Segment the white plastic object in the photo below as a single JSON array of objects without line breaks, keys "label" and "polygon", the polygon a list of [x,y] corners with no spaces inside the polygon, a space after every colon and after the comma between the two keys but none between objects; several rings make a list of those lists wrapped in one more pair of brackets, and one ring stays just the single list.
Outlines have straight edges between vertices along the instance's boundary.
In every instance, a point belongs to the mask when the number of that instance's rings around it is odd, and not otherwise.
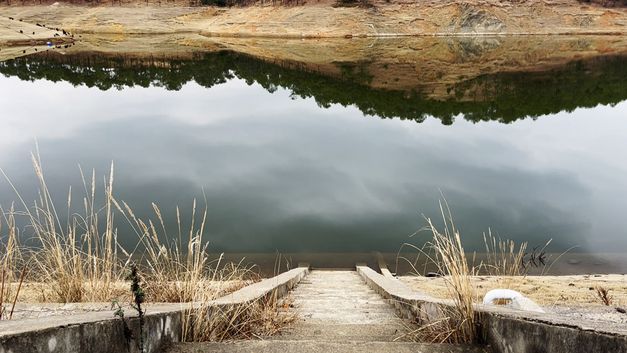
[{"label": "white plastic object", "polygon": [[532,300],[526,297],[517,291],[506,289],[495,289],[490,291],[484,296],[483,303],[485,305],[499,305],[509,307],[518,310],[538,312],[544,313],[544,310]]}]

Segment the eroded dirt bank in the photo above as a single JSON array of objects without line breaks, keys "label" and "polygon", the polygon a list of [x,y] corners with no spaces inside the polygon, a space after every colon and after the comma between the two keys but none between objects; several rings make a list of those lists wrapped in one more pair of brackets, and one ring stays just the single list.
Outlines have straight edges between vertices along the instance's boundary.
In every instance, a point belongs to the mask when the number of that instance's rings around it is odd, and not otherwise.
[{"label": "eroded dirt bank", "polygon": [[194,33],[212,36],[318,37],[382,36],[415,35],[542,34],[627,34],[627,8],[607,8],[593,4],[583,4],[575,0],[532,0],[517,2],[486,0],[434,0],[421,2],[374,0],[366,7],[336,7],[334,0],[308,1],[296,6],[256,5],[230,8],[148,5],[144,6],[114,5],[87,6],[62,4],[0,7],[1,16],[18,18],[31,23],[43,23],[76,33],[143,34],[172,33]]}]

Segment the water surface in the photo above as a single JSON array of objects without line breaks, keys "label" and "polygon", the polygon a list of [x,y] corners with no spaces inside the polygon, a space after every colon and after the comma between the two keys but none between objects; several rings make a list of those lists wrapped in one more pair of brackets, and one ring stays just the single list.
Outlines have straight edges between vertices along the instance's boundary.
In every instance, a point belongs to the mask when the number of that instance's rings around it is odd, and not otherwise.
[{"label": "water surface", "polygon": [[[445,195],[469,249],[482,250],[482,233],[491,228],[494,233],[536,245],[554,239],[550,250],[559,252],[576,245],[579,252],[627,252],[627,158],[627,56],[619,54],[591,55],[590,43],[571,57],[524,59],[527,64],[509,64],[493,52],[508,42],[480,48],[439,43],[438,53],[406,52],[388,60],[373,54],[353,61],[313,62],[263,57],[231,50],[188,52],[172,57],[73,51],[40,53],[0,63],[0,104],[2,115],[0,166],[12,179],[27,200],[35,199],[35,183],[29,155],[38,140],[50,189],[63,205],[70,184],[78,197],[82,188],[78,166],[105,175],[114,160],[116,196],[132,205],[138,215],[150,215],[152,201],[160,205],[173,227],[176,204],[189,214],[192,199],[207,199],[209,236],[214,251],[243,252],[340,253],[395,252],[404,241],[419,243],[427,236],[408,237],[426,224],[423,217],[439,218],[438,200]],[[0,185],[0,202],[6,206],[16,197],[4,181]],[[134,235],[122,232],[122,241],[134,244]],[[397,48],[412,48],[397,40]]]}]

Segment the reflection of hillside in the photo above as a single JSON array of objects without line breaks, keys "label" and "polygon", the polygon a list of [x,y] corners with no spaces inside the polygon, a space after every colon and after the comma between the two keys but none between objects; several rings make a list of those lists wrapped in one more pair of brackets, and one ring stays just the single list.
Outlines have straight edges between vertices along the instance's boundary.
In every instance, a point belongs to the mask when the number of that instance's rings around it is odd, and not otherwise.
[{"label": "reflection of hillside", "polygon": [[344,76],[345,63],[359,63],[359,70],[369,73],[368,85],[374,88],[381,88],[390,90],[417,91],[429,99],[447,100],[453,97],[456,101],[482,99],[470,90],[465,98],[465,92],[451,91],[456,84],[482,75],[509,72],[545,71],[562,66],[575,59],[583,59],[612,54],[627,54],[627,38],[616,36],[595,36],[579,37],[557,36],[552,37],[540,36],[512,37],[450,37],[392,38],[384,39],[360,38],[348,40],[286,40],[231,38],[214,42],[227,49],[284,65],[306,69],[339,78]]},{"label": "reflection of hillside", "polygon": [[[604,41],[589,38],[582,42],[570,39],[541,40],[521,49],[524,39],[486,38],[429,38],[423,39],[376,41],[368,45],[363,41],[309,41],[306,47],[284,42],[279,57],[268,43],[250,40],[245,48],[232,42],[213,45],[213,51],[191,51],[188,45],[179,55],[117,54],[70,51],[64,54],[47,52],[0,63],[0,72],[26,80],[45,79],[104,89],[153,85],[176,91],[191,80],[207,88],[238,76],[250,83],[256,82],[269,91],[282,87],[301,97],[313,97],[323,108],[331,104],[354,105],[365,114],[422,121],[428,116],[437,117],[447,124],[460,114],[470,121],[495,120],[506,123],[518,119],[603,104],[613,104],[627,99],[627,56],[615,54],[598,55],[602,52],[615,53],[611,39]],[[342,51],[335,43],[346,43]],[[229,50],[215,51],[220,46]],[[251,53],[242,54],[232,50]]]}]

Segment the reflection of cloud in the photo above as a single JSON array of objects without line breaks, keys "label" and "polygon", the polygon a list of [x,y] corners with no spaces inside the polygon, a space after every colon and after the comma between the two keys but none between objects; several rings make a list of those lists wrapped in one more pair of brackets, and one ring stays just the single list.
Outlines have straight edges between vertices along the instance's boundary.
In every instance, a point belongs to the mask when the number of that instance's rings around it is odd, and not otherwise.
[{"label": "reflection of cloud", "polygon": [[[20,99],[1,101],[9,117],[4,123],[10,133],[2,135],[0,163],[24,188],[30,170],[26,152],[31,149],[34,136],[39,138],[50,184],[62,195],[69,182],[78,183],[77,162],[87,169],[95,168],[104,173],[111,160],[116,162],[118,196],[128,201],[141,213],[149,213],[152,200],[164,206],[164,211],[173,216],[174,203],[186,207],[204,188],[209,204],[209,231],[216,246],[235,251],[275,250],[288,251],[372,250],[393,251],[424,223],[420,214],[438,218],[437,202],[441,188],[451,205],[458,224],[469,244],[479,245],[482,233],[489,227],[503,235],[530,241],[532,245],[554,237],[556,249],[586,243],[591,235],[602,235],[604,250],[617,250],[612,241],[627,249],[625,235],[612,232],[603,209],[624,209],[625,201],[616,199],[613,194],[626,195],[627,189],[614,173],[625,172],[620,155],[627,143],[618,138],[626,132],[619,117],[627,111],[627,104],[579,111],[535,121],[523,121],[510,125],[491,123],[472,124],[462,121],[450,127],[431,120],[422,124],[365,118],[355,109],[336,106],[321,111],[312,100],[291,100],[283,89],[272,95],[255,85],[248,87],[239,79],[207,90],[191,83],[178,92],[165,92],[158,88],[103,92],[80,87],[21,82],[2,78],[0,88],[4,92],[13,89],[19,97],[28,91],[33,101],[45,102],[51,91],[74,97],[81,104],[55,109],[45,106],[24,106]],[[4,204],[10,197],[6,185],[0,183],[0,199]],[[591,114],[604,118],[590,119]]]}]

